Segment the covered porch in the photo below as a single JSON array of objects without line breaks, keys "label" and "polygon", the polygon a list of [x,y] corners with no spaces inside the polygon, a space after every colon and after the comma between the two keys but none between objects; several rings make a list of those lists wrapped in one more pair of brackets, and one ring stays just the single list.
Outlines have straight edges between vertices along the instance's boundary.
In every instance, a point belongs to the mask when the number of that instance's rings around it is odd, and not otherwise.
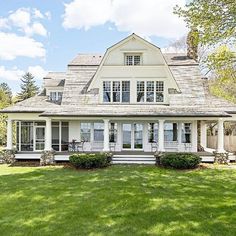
[{"label": "covered porch", "polygon": [[[200,151],[207,150],[207,122],[209,119],[200,120],[196,118],[141,118],[95,118],[81,118],[79,119],[74,117],[62,118],[57,117],[43,118],[35,115],[35,117],[20,119],[16,119],[10,116],[8,120],[7,137],[7,149],[11,149],[14,147],[13,142],[13,123],[16,123],[16,147],[18,152],[32,152],[39,153],[45,150],[54,150],[59,153],[64,152],[95,152],[99,151],[110,152],[134,152],[153,153],[157,151],[166,152],[195,152],[199,151],[199,147],[201,147]],[[224,118],[217,119],[218,124],[217,147],[217,152],[225,152],[224,147]]]}]

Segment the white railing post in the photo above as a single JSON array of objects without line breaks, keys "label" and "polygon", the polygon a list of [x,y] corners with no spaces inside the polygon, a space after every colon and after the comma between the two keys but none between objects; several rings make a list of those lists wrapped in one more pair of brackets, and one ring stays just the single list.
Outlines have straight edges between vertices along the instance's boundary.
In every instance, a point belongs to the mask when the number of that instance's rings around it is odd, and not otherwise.
[{"label": "white railing post", "polygon": [[46,120],[46,125],[45,140],[45,149],[46,151],[50,151],[52,148],[52,136],[51,132],[52,134],[51,120],[52,119],[48,118]]},{"label": "white railing post", "polygon": [[159,136],[158,139],[159,139],[158,142],[158,151],[163,152],[165,151],[164,144],[164,124],[165,120],[159,120],[158,135]]},{"label": "white railing post", "polygon": [[104,145],[103,150],[104,152],[108,152],[110,151],[109,144],[109,121],[108,119],[104,119]]},{"label": "white railing post", "polygon": [[223,119],[219,119],[218,122],[218,134],[217,151],[219,153],[223,153],[225,152],[224,147],[224,121]]},{"label": "white railing post", "polygon": [[13,148],[12,137],[13,137],[12,130],[12,121],[13,123],[12,119],[8,118],[7,125],[7,145],[6,149],[11,150]]}]

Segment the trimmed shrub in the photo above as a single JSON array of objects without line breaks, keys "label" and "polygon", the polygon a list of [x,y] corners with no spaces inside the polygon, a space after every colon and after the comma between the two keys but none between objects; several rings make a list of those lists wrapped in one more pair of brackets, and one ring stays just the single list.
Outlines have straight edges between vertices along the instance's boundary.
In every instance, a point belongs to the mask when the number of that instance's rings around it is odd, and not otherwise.
[{"label": "trimmed shrub", "polygon": [[167,167],[178,169],[191,169],[195,168],[200,164],[201,160],[201,159],[198,155],[190,153],[165,153],[162,157],[161,155],[160,162],[162,166]]},{"label": "trimmed shrub", "polygon": [[77,168],[89,169],[96,168],[101,168],[106,167],[110,164],[112,156],[112,154],[108,153],[81,153],[77,154],[74,154],[69,157],[69,160],[71,164]]}]

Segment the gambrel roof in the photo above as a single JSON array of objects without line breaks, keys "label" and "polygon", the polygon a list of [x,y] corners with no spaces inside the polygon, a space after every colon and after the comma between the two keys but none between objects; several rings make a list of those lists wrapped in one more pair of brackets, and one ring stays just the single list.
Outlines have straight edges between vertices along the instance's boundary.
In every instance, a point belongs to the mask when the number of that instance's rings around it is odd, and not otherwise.
[{"label": "gambrel roof", "polygon": [[236,105],[219,98],[214,97],[209,92],[208,83],[207,79],[203,79],[199,69],[198,63],[184,54],[174,54],[168,53],[163,55],[166,64],[178,86],[179,91],[169,91],[169,101],[168,105],[154,104],[103,104],[99,103],[99,93],[98,89],[88,89],[104,57],[103,55],[97,54],[78,54],[68,65],[68,71],[64,73],[50,73],[44,78],[44,87],[64,87],[61,105],[50,102],[44,92],[34,97],[4,109],[2,112],[8,113],[27,112],[39,112],[43,116],[73,116],[88,117],[92,116],[97,117],[105,116],[112,117],[146,116],[184,117],[228,117],[231,113],[236,114]]}]

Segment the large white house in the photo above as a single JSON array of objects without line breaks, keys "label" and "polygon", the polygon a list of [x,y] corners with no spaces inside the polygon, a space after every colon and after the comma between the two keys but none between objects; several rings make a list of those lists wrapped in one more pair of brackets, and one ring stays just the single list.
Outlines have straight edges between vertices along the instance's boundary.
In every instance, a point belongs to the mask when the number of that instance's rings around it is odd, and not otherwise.
[{"label": "large white house", "polygon": [[50,72],[44,79],[44,87],[42,92],[36,96],[7,108],[2,111],[8,114],[7,149],[13,149],[12,130],[13,122],[16,122],[17,130],[17,151],[22,152],[39,152],[53,149],[59,152],[75,150],[91,152],[95,151],[134,152],[153,152],[157,150],[161,151],[182,152],[197,152],[199,147],[206,148],[206,122],[218,121],[218,137],[217,152],[224,153],[224,130],[223,125],[224,121],[236,121],[236,105],[210,95],[208,88],[208,80],[201,76],[198,63],[187,55],[179,54],[163,54],[160,48],[133,34],[107,49],[105,55],[91,54],[78,54],[68,65],[66,72]]}]

